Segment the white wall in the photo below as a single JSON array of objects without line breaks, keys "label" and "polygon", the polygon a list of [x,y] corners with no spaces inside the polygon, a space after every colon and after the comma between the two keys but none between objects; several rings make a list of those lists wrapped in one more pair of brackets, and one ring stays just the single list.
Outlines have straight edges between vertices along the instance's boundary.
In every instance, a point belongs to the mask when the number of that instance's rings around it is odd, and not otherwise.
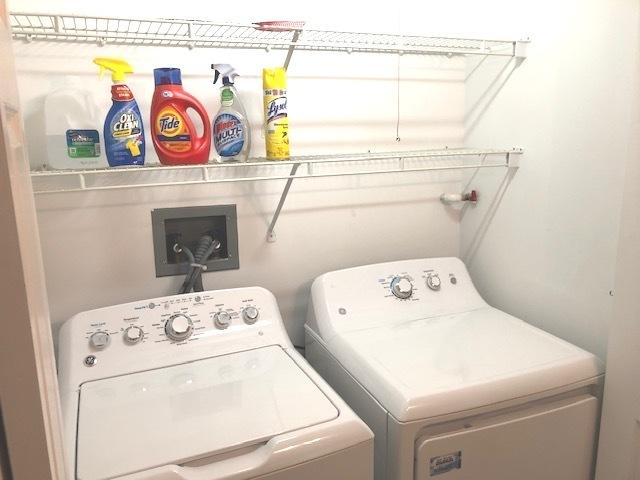
[{"label": "white wall", "polygon": [[[301,343],[309,286],[314,277],[326,271],[366,263],[416,257],[459,254],[459,221],[457,214],[447,211],[437,199],[442,192],[459,190],[459,175],[450,173],[414,174],[303,180],[294,184],[277,227],[277,243],[265,243],[266,230],[284,182],[276,182],[174,187],[100,192],[38,195],[37,204],[52,316],[55,326],[77,312],[106,305],[174,293],[181,283],[180,277],[155,278],[152,244],[150,210],[161,207],[237,203],[241,269],[205,275],[204,285],[211,289],[260,284],[275,292],[294,343]],[[289,72],[289,99],[291,123],[292,153],[353,152],[461,146],[464,140],[464,59],[401,57],[401,143],[396,143],[396,84],[397,56],[295,53]],[[45,157],[42,107],[45,94],[65,75],[73,75],[102,102],[105,113],[110,104],[108,79],[99,80],[91,60],[96,56],[121,56],[132,62],[137,72],[129,82],[143,112],[148,112],[153,89],[152,68],[160,66],[181,66],[185,88],[203,101],[211,113],[217,108],[218,87],[211,84],[211,62],[232,62],[242,75],[237,84],[254,128],[253,155],[263,155],[264,141],[261,137],[261,67],[281,64],[285,52],[261,52],[104,47],[34,43],[16,45],[17,64],[32,165],[39,166]],[[360,15],[357,30],[396,29],[398,13],[380,9],[364,13],[356,7],[337,16],[327,10],[320,15],[300,5],[286,17],[312,19],[310,26],[346,28],[345,19]],[[10,6],[16,10],[47,11],[58,10],[48,2],[23,0]],[[184,2],[184,12],[157,10],[152,15],[195,17],[200,2]],[[115,14],[114,2],[104,6],[81,4],[90,13]],[[272,18],[272,12],[247,16],[236,12],[231,20],[242,21]],[[157,161],[151,142],[147,142],[147,161]],[[59,11],[78,11],[70,2],[60,3]],[[124,9],[133,16],[151,13]],[[220,9],[205,17],[219,19]]]},{"label": "white wall", "polygon": [[[527,59],[505,84],[500,78],[482,99],[490,78],[507,77],[511,68],[498,61],[486,61],[470,77],[467,93],[467,144],[473,145],[488,141],[497,144],[511,143],[527,148],[519,170],[512,178],[501,172],[482,171],[470,181],[471,187],[479,190],[481,201],[477,207],[466,211],[461,224],[461,251],[481,292],[492,304],[594,352],[604,359],[611,311],[615,261],[623,169],[630,138],[631,89],[640,79],[630,60],[637,55],[637,45],[629,40],[635,38],[637,5],[636,0],[596,1],[550,1],[526,2],[527,30],[533,38]],[[493,101],[485,110],[485,100],[495,96]],[[489,2],[488,10],[502,2]],[[496,29],[500,19],[495,17]]]},{"label": "white wall", "polygon": [[[600,480],[636,480],[640,478],[640,384],[637,380],[640,369],[640,298],[638,294],[637,277],[640,270],[640,216],[637,209],[640,204],[640,120],[640,83],[634,82],[632,95],[629,99],[632,106],[632,136],[628,145],[629,153],[626,164],[624,193],[616,276],[613,320],[611,324],[607,355],[607,372],[596,478]],[[640,76],[640,58],[637,54],[629,60],[636,76]],[[640,28],[628,41],[640,48]],[[634,18],[639,27],[640,11],[636,11]]]},{"label": "white wall", "polygon": [[[241,270],[205,275],[206,288],[262,284],[276,293],[295,341],[299,342],[309,284],[315,275],[331,269],[372,262],[422,256],[460,255],[468,262],[477,285],[491,303],[603,356],[610,312],[622,164],[628,132],[626,91],[631,75],[626,61],[633,51],[622,39],[633,29],[627,13],[635,1],[564,0],[528,2],[455,0],[436,4],[407,0],[399,3],[330,1],[317,10],[303,1],[278,3],[281,18],[306,19],[310,27],[434,34],[439,33],[501,37],[532,35],[529,58],[519,67],[489,58],[477,67],[454,59],[401,57],[401,144],[395,143],[395,57],[296,53],[289,74],[293,153],[376,150],[452,146],[523,146],[526,150],[521,169],[509,180],[503,171],[481,172],[470,183],[482,194],[479,206],[460,212],[443,208],[436,199],[441,192],[459,190],[459,178],[451,174],[398,175],[296,182],[277,228],[277,244],[264,243],[265,229],[278,199],[282,182],[219,186],[156,188],[133,191],[38,196],[38,207],[52,311],[57,324],[79,310],[173,292],[180,279],[154,278],[149,215],[151,208],[236,202],[239,214]],[[37,136],[42,100],[54,77],[70,70],[108,103],[108,82],[95,79],[92,56],[114,54],[127,57],[138,71],[130,83],[144,111],[148,109],[152,88],[151,68],[168,64],[184,67],[184,86],[214,110],[216,89],[209,84],[209,63],[231,61],[244,74],[238,83],[254,127],[254,154],[260,154],[260,68],[282,62],[283,52],[253,52],[69,46],[33,44],[17,46],[23,102],[30,130],[32,161],[43,158],[43,147]],[[194,17],[244,21],[274,17],[271,3],[250,1],[237,8],[201,12],[200,2],[182,2],[178,12],[172,2],[154,3],[154,11],[119,0],[102,6],[85,2],[58,2],[57,6],[42,0],[14,0],[10,7],[21,10]]]}]

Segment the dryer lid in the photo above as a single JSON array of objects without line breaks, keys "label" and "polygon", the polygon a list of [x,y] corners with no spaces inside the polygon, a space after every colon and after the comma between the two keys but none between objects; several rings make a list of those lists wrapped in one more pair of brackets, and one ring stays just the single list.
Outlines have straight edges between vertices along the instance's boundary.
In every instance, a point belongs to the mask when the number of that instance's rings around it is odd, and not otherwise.
[{"label": "dryer lid", "polygon": [[79,403],[76,474],[79,480],[97,480],[111,478],[168,464],[179,464],[266,441],[275,436],[335,419],[339,412],[326,396],[287,354],[279,346],[271,346],[178,365],[85,383],[81,386]]},{"label": "dryer lid", "polygon": [[603,373],[603,366],[595,356],[552,335],[494,308],[489,307],[468,312],[409,321],[337,335],[329,342],[328,347],[341,364],[399,421],[410,421],[473,409],[566,386],[593,378]]}]

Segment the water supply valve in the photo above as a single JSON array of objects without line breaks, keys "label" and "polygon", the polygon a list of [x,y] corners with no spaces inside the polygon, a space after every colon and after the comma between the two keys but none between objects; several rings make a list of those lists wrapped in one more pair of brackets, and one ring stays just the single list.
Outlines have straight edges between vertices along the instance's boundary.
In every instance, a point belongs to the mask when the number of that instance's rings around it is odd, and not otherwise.
[{"label": "water supply valve", "polygon": [[476,190],[470,190],[472,191],[459,194],[448,194],[444,193],[440,196],[440,200],[443,204],[448,205],[453,205],[459,203],[467,203],[476,204],[478,200],[478,194]]}]

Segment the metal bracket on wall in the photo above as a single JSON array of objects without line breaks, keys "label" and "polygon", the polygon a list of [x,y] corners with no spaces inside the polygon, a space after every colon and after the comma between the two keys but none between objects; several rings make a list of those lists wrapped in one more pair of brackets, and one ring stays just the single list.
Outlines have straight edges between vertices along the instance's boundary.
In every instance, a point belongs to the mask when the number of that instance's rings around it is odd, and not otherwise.
[{"label": "metal bracket on wall", "polygon": [[287,70],[289,66],[290,61],[301,33],[302,33],[302,30],[295,30],[288,49],[286,58],[283,66],[285,70]]},{"label": "metal bracket on wall", "polygon": [[292,166],[290,173],[290,177],[287,181],[284,188],[278,204],[274,213],[274,215],[269,225],[267,233],[267,241],[271,243],[276,242],[276,236],[274,230],[276,224],[288,194],[295,175],[300,165],[301,164],[297,163]]},{"label": "metal bracket on wall", "polygon": [[[267,233],[267,241],[271,243],[276,242],[276,237],[274,229],[286,199],[295,175],[300,165],[301,164],[296,163],[292,167],[287,181],[273,217],[269,225]],[[295,30],[287,54],[283,67],[286,71],[288,69],[296,44],[301,34],[302,30]]]}]

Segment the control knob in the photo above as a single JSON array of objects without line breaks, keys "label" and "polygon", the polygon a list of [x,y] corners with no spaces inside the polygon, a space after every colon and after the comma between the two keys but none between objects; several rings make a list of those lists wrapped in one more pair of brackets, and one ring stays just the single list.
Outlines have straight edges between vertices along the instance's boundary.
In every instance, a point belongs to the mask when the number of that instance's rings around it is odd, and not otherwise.
[{"label": "control knob", "polygon": [[107,347],[110,343],[110,337],[109,333],[102,331],[97,331],[90,336],[89,341],[90,344],[94,349],[101,350]]},{"label": "control knob", "polygon": [[187,339],[193,334],[193,324],[191,319],[187,316],[183,314],[172,315],[166,322],[165,329],[166,336],[175,341],[182,341]]},{"label": "control knob", "polygon": [[253,306],[248,306],[243,309],[242,314],[243,319],[245,323],[250,325],[255,324],[259,317],[259,312],[257,308]]},{"label": "control knob", "polygon": [[224,311],[220,311],[214,315],[214,323],[215,327],[222,330],[228,328],[231,322],[231,317],[229,313]]},{"label": "control knob", "polygon": [[432,290],[437,291],[440,289],[441,285],[441,281],[438,275],[436,274],[432,274],[427,277],[426,282],[428,287]]},{"label": "control knob", "polygon": [[143,331],[140,327],[136,326],[129,326],[124,332],[124,339],[126,343],[133,344],[137,344],[143,339],[144,335]]},{"label": "control knob", "polygon": [[411,282],[408,277],[401,276],[397,276],[392,279],[390,287],[392,292],[395,297],[402,299],[406,299],[410,298],[413,292],[413,286]]}]

